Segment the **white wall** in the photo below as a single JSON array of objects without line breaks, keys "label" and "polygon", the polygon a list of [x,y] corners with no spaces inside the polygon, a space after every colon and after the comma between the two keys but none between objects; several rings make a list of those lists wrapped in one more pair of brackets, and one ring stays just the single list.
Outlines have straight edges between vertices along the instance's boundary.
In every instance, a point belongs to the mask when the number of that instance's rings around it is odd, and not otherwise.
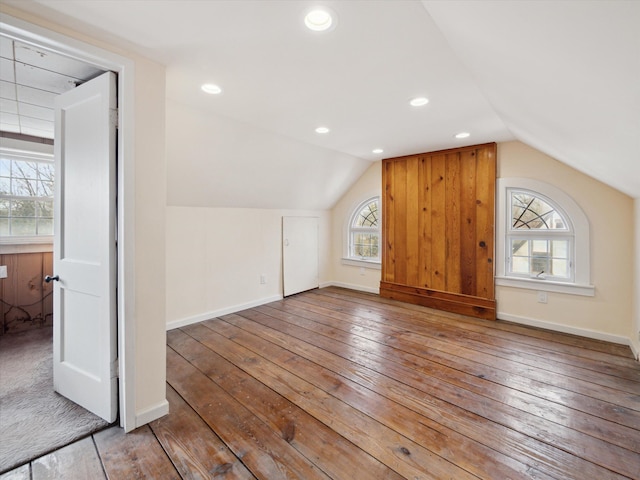
[{"label": "white wall", "polygon": [[628,343],[632,319],[633,250],[633,200],[626,195],[520,142],[509,142],[498,144],[498,177],[521,177],[537,179],[553,185],[562,190],[576,201],[588,218],[590,225],[591,255],[591,282],[595,287],[595,297],[587,297],[549,292],[547,304],[537,303],[537,291],[500,286],[496,287],[498,318],[537,325],[548,328],[588,335],[622,343]]},{"label": "white wall", "polygon": [[165,134],[165,68],[129,51],[116,48],[109,44],[8,6],[2,4],[2,12],[31,23],[125,57],[133,62],[135,79],[134,92],[134,105],[129,104],[124,108],[133,109],[134,124],[126,126],[134,137],[131,142],[134,146],[130,160],[136,174],[127,178],[134,183],[135,199],[128,199],[128,205],[135,205],[132,228],[135,244],[127,269],[126,278],[134,279],[132,285],[119,286],[133,295],[125,297],[127,304],[135,306],[127,314],[133,316],[126,321],[131,323],[135,332],[133,343],[133,365],[128,364],[134,378],[135,411],[131,420],[125,419],[125,428],[130,429],[152,420],[166,411],[166,368],[165,303],[159,300],[165,297],[165,221],[166,187],[165,147],[162,141]]},{"label": "white wall", "polygon": [[341,260],[346,254],[345,248],[348,231],[348,221],[355,208],[362,202],[371,197],[381,195],[381,184],[382,162],[378,161],[372,164],[349,190],[340,199],[331,211],[331,267],[330,274],[331,284],[372,292],[378,292],[381,277],[379,269],[374,269],[348,265],[344,265]]},{"label": "white wall", "polygon": [[[233,208],[167,207],[167,328],[173,328],[233,312],[282,298],[282,216],[311,216],[319,218],[319,275],[321,283],[327,279],[330,254],[330,215],[328,211],[282,210]],[[266,284],[260,284],[260,275],[266,275]]]},{"label": "white wall", "polygon": [[303,143],[281,135],[277,135],[229,118],[216,115],[169,100],[167,104],[167,130],[168,206],[226,207],[284,209],[329,209],[371,163],[365,160],[334,151]]}]

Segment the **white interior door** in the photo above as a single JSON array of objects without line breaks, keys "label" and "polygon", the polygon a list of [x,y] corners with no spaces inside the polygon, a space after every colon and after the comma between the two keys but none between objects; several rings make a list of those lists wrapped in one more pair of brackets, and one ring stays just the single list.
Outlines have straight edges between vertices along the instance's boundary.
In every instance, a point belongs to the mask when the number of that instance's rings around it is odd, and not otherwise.
[{"label": "white interior door", "polygon": [[315,288],[319,287],[319,230],[317,217],[283,217],[283,275],[284,297]]},{"label": "white interior door", "polygon": [[108,72],[56,98],[55,157],[56,165],[54,235],[54,327],[54,390],[110,422],[116,420],[118,400],[117,379],[116,246],[115,214],[116,170],[116,129],[114,120],[116,108],[116,74]]}]

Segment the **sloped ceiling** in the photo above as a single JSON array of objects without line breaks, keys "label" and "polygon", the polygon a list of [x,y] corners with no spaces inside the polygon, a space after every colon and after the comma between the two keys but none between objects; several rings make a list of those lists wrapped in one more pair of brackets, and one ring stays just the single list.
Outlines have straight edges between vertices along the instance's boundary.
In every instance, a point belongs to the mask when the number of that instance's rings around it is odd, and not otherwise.
[{"label": "sloped ceiling", "polygon": [[[171,102],[222,118],[308,146],[314,153],[307,158],[296,148],[297,161],[322,163],[322,150],[333,168],[341,169],[336,153],[350,157],[343,185],[335,189],[333,203],[355,177],[354,163],[419,152],[492,141],[520,140],[632,196],[640,197],[640,35],[635,27],[640,21],[640,2],[612,1],[567,2],[347,1],[154,1],[2,0],[6,3],[156,60],[167,66],[167,96]],[[301,19],[310,8],[321,3],[335,13],[336,25],[331,31],[319,33],[306,30]],[[309,163],[306,176],[292,177],[285,170],[273,189],[285,190],[293,184],[303,191],[317,180]],[[221,85],[223,94],[208,97],[198,89],[205,81]],[[261,157],[239,161],[245,169],[253,162],[277,161],[266,151]],[[410,107],[407,101],[416,96],[427,96],[430,101],[425,107]],[[332,131],[320,136],[313,130],[322,124]],[[461,141],[453,136],[465,130],[472,135]],[[231,176],[238,173],[231,161],[225,166]],[[371,153],[374,148],[384,148],[383,154]]]}]

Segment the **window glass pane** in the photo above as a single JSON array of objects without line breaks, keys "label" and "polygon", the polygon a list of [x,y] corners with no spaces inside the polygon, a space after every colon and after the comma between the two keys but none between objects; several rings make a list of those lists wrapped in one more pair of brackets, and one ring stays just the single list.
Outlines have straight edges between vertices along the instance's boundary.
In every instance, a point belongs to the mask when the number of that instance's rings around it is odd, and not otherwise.
[{"label": "window glass pane", "polygon": [[378,201],[374,200],[363,207],[362,209],[356,217],[353,226],[356,227],[378,227]]},{"label": "window glass pane", "polygon": [[38,203],[38,216],[43,217],[49,217],[49,218],[53,217],[53,202],[51,201],[41,201],[39,202]]},{"label": "window glass pane", "polygon": [[13,200],[11,203],[11,217],[35,217],[36,213],[36,202],[32,200]]},{"label": "window glass pane", "polygon": [[43,219],[38,219],[38,227],[37,234],[40,235],[53,235],[53,219],[47,218]]},{"label": "window glass pane", "polygon": [[537,255],[544,254],[548,253],[549,242],[546,240],[533,240],[532,243],[532,251],[534,255]]},{"label": "window glass pane", "polygon": [[353,233],[352,254],[353,256],[367,258],[378,258],[378,243],[379,235],[376,233]]},{"label": "window glass pane", "polygon": [[38,188],[37,195],[43,197],[48,197],[53,196],[53,182],[49,181],[43,181],[41,180],[38,185]]},{"label": "window glass pane", "polygon": [[512,240],[512,255],[517,256],[529,256],[529,242],[526,240]]},{"label": "window glass pane", "polygon": [[552,259],[552,268],[551,273],[553,276],[560,277],[569,278],[569,262],[564,259]]},{"label": "window glass pane", "polygon": [[0,176],[5,177],[9,177],[10,175],[10,171],[11,161],[7,159],[3,158],[0,158]]},{"label": "window glass pane", "polygon": [[36,218],[15,218],[15,217],[11,219],[11,235],[16,236],[29,236],[36,235]]},{"label": "window glass pane", "polygon": [[11,194],[17,196],[37,196],[37,181],[35,180],[20,178],[14,178],[11,183],[12,189]]},{"label": "window glass pane", "polygon": [[514,256],[512,259],[512,273],[526,274],[530,273],[529,261],[529,257],[518,257]]},{"label": "window glass pane", "polygon": [[552,253],[553,257],[557,257],[567,259],[568,257],[568,240],[553,240],[552,243]]},{"label": "window glass pane", "polygon": [[549,261],[549,256],[538,256],[534,255],[531,259],[531,275],[538,275],[543,273],[546,274],[550,274]]},{"label": "window glass pane", "polygon": [[7,217],[9,216],[10,202],[9,200],[5,199],[0,199],[0,217]]},{"label": "window glass pane", "polygon": [[9,234],[9,219],[7,218],[0,218],[0,236],[8,236]]},{"label": "window glass pane", "polygon": [[569,226],[557,209],[541,198],[529,193],[512,191],[511,194],[511,228],[528,230],[532,229],[551,230],[567,230]]},{"label": "window glass pane", "polygon": [[39,179],[53,181],[54,177],[54,171],[55,167],[53,162],[46,162],[48,163],[41,162],[38,167],[39,171]]},{"label": "window glass pane", "polygon": [[11,183],[9,178],[6,178],[0,177],[0,195],[9,195],[11,191]]},{"label": "window glass pane", "polygon": [[18,178],[33,179],[38,179],[38,162],[31,162],[19,161],[15,160],[13,163],[13,176]]}]

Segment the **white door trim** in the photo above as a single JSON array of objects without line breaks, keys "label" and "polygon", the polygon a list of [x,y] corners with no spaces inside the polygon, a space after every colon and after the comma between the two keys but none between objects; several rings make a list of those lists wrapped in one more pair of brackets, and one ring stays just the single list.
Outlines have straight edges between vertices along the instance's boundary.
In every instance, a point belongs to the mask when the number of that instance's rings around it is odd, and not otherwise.
[{"label": "white door trim", "polygon": [[134,95],[135,89],[134,62],[127,58],[3,13],[0,22],[0,33],[22,42],[27,43],[89,63],[106,70],[110,70],[118,73],[118,105],[119,109],[118,156],[118,222],[117,226],[118,234],[118,342],[119,364],[119,405],[120,425],[127,431],[133,430],[136,426],[135,385],[135,292],[134,281],[135,277],[134,220],[134,174],[135,170],[134,151]]}]

